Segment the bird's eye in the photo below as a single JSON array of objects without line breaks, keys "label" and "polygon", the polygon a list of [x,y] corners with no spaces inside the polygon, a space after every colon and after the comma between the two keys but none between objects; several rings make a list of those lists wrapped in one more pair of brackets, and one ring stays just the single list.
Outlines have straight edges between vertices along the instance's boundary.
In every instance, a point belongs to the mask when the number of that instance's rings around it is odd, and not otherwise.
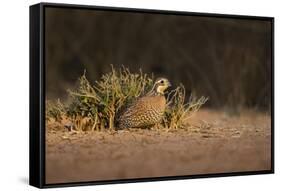
[{"label": "bird's eye", "polygon": [[159,82],[162,84],[165,82],[162,80]]}]

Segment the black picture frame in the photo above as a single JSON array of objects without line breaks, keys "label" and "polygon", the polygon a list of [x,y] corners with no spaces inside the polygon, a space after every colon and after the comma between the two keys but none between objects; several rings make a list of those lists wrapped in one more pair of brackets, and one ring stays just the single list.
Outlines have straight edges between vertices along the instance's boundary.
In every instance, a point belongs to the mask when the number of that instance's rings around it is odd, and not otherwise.
[{"label": "black picture frame", "polygon": [[[175,11],[159,10],[141,9],[93,6],[65,4],[44,3],[40,3],[35,5],[30,6],[30,86],[30,117],[29,140],[29,184],[39,188],[46,188],[72,186],[97,185],[102,184],[125,183],[155,181],[172,180],[198,178],[217,177],[250,175],[263,174],[269,174],[274,173],[274,17],[264,17],[240,15],[234,15],[187,12]],[[271,169],[262,171],[235,172],[199,175],[177,176],[150,178],[135,179],[113,180],[82,182],[74,182],[54,184],[46,184],[45,179],[45,108],[45,30],[45,9],[48,7],[65,8],[89,10],[96,10],[130,12],[145,13],[162,14],[181,15],[207,17],[230,18],[240,19],[261,20],[269,21],[271,24],[271,62],[271,71],[272,75],[271,82],[271,106]]]}]

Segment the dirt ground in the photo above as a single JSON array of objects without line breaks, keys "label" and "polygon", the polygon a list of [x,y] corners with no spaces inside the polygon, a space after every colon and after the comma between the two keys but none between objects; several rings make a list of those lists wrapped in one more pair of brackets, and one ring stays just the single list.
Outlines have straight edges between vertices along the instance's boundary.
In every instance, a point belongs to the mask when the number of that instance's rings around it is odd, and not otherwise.
[{"label": "dirt ground", "polygon": [[187,175],[228,172],[234,172],[264,170],[269,170],[271,166],[271,120],[270,115],[251,111],[244,111],[238,116],[231,116],[227,115],[223,112],[208,110],[200,110],[189,122],[190,126],[183,129],[172,130],[146,129],[139,129],[99,132],[70,132],[65,129],[58,129],[51,125],[47,126],[46,139],[46,183],[58,183],[88,181],[151,177]]}]

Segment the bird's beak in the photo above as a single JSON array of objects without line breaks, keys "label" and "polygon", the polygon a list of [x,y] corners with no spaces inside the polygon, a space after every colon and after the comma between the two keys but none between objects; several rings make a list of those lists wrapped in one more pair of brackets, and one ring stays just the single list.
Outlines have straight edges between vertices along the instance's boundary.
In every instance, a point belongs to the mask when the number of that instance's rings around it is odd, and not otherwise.
[{"label": "bird's beak", "polygon": [[167,86],[170,87],[172,86],[170,82],[168,80],[168,82]]}]

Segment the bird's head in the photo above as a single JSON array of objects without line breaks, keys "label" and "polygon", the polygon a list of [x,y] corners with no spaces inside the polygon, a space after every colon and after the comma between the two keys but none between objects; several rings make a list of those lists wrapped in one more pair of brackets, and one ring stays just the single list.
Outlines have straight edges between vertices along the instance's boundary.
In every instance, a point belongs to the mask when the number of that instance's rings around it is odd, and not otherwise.
[{"label": "bird's head", "polygon": [[165,90],[169,87],[171,86],[171,84],[168,79],[164,78],[157,78],[154,84],[154,86],[153,90],[158,94],[163,95]]}]

